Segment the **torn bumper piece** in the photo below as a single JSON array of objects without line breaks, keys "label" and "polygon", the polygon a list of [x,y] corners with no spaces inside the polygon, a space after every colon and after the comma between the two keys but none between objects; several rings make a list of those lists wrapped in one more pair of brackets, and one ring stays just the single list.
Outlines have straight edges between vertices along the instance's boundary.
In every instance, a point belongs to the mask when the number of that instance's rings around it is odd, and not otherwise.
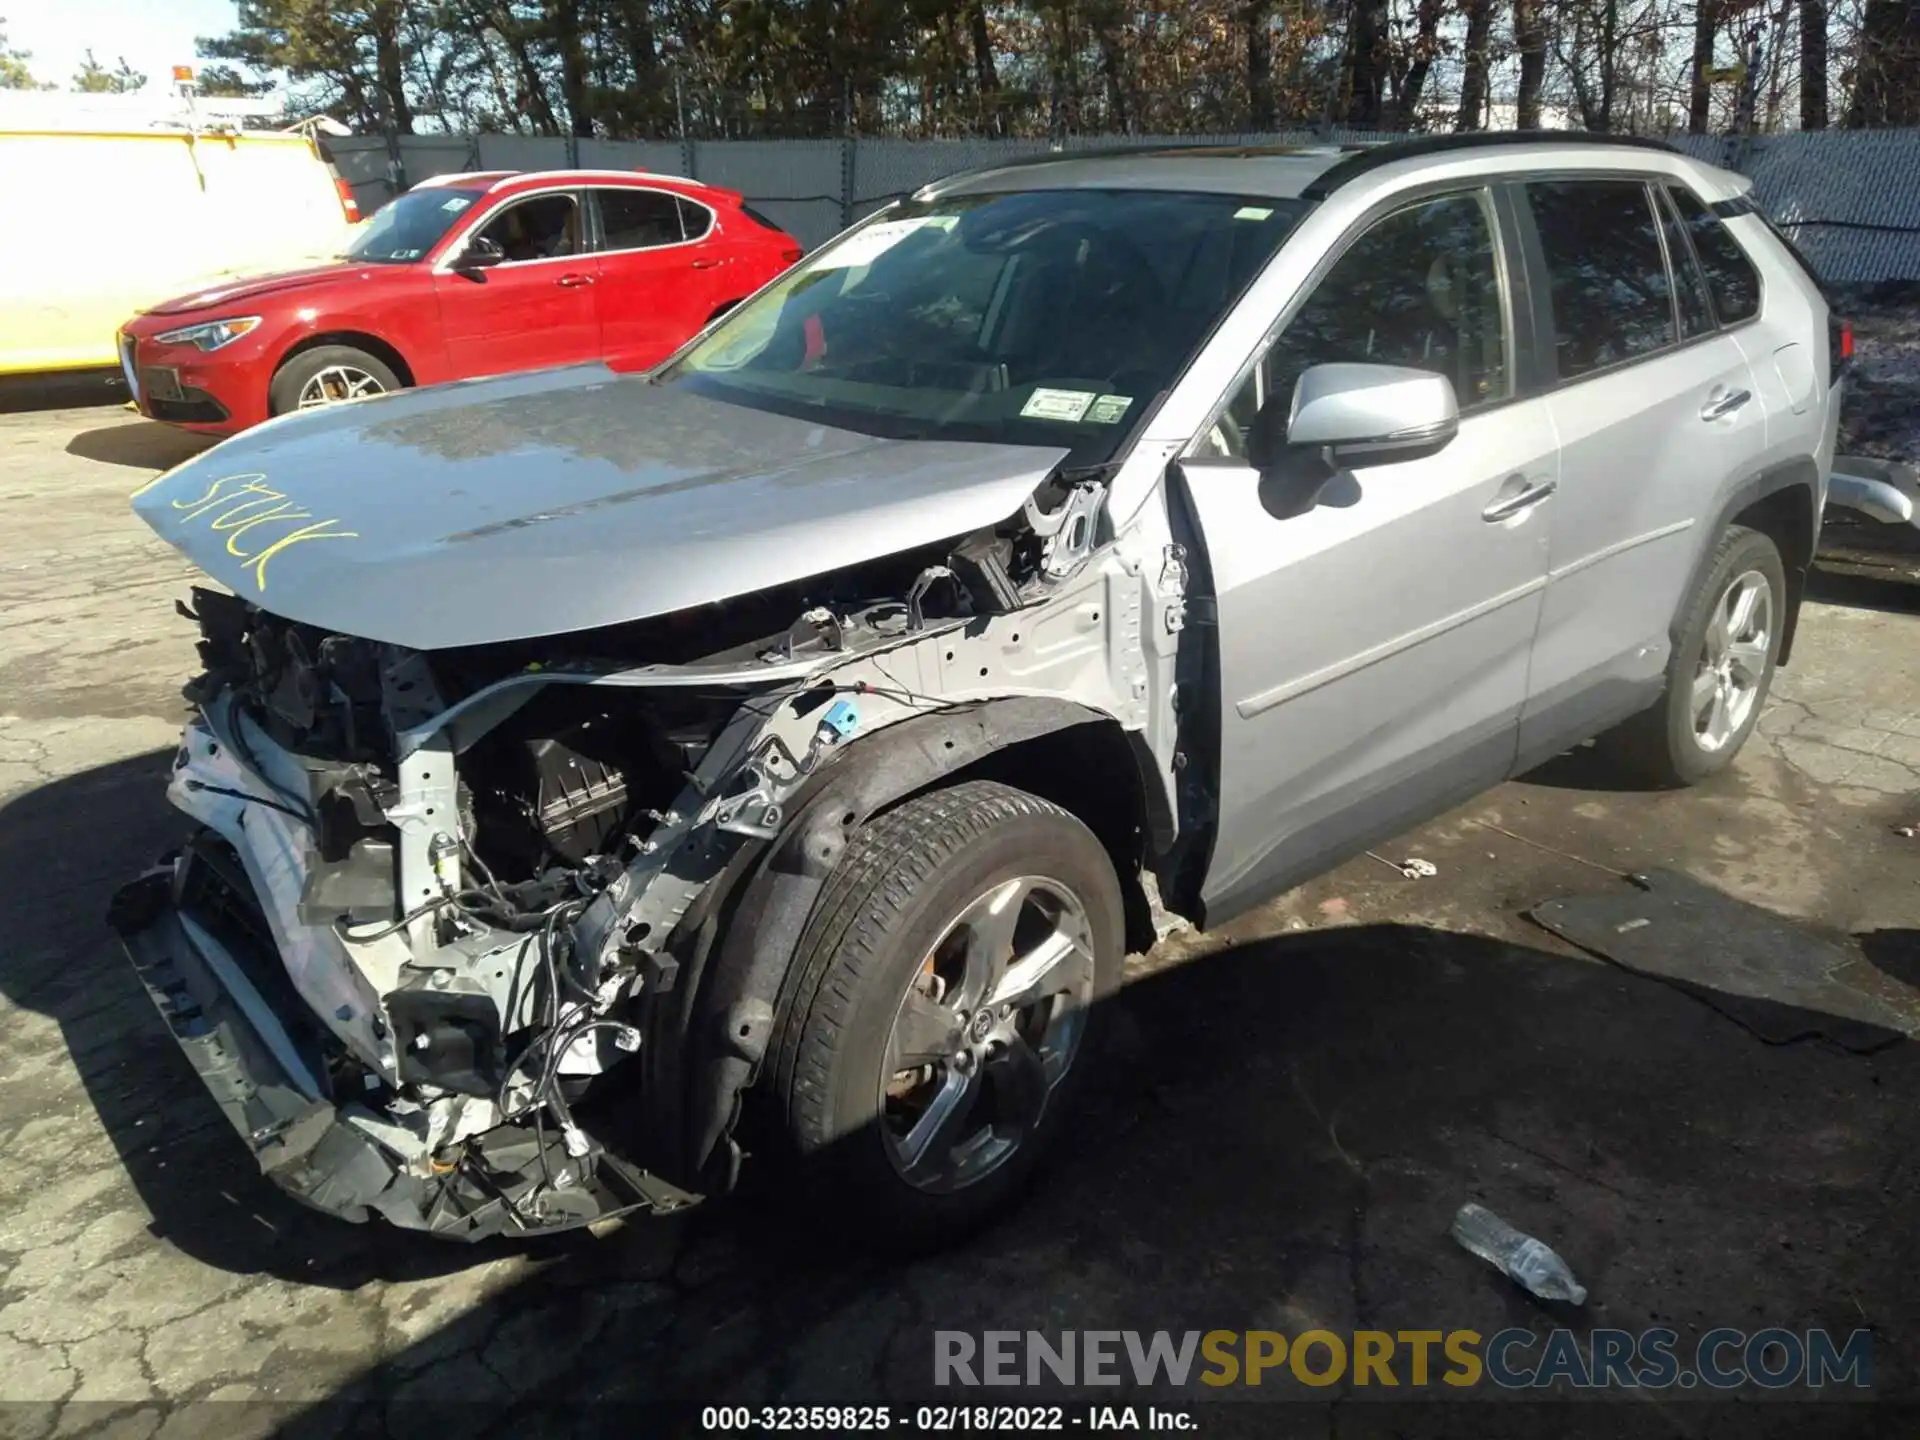
[{"label": "torn bumper piece", "polygon": [[556,1134],[505,1124],[463,1143],[457,1154],[414,1167],[348,1118],[357,1103],[334,1096],[325,1056],[311,1039],[322,1027],[290,1025],[266,1002],[277,956],[215,934],[190,899],[198,857],[190,850],[141,876],[114,894],[107,915],[139,978],[179,1046],[268,1179],[299,1202],[340,1219],[361,1224],[375,1214],[398,1226],[471,1241],[502,1234],[545,1233],[596,1225],[633,1212],[666,1213],[694,1204],[697,1198],[618,1160],[595,1145],[587,1156],[569,1157]]},{"label": "torn bumper piece", "polygon": [[1860,457],[1838,457],[1829,481],[1828,504],[1854,510],[1882,523],[1900,525],[1915,524],[1916,495],[1920,495],[1920,480],[1911,466]]}]

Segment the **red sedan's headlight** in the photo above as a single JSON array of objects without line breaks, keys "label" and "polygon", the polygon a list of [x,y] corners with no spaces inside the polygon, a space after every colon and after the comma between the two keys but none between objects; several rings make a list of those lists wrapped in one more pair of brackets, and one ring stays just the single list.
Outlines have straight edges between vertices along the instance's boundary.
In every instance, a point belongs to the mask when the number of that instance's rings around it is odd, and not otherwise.
[{"label": "red sedan's headlight", "polygon": [[217,350],[249,333],[261,323],[261,317],[233,317],[184,327],[157,335],[154,339],[161,344],[190,344],[206,353]]}]

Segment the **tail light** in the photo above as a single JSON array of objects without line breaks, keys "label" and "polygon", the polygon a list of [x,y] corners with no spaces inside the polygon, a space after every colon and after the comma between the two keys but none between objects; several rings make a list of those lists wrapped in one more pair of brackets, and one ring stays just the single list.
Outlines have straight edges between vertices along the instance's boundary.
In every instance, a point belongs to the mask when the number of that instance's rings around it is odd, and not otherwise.
[{"label": "tail light", "polygon": [[343,177],[334,176],[334,185],[347,222],[351,224],[358,224],[362,218],[357,202],[350,185]]},{"label": "tail light", "polygon": [[787,264],[797,263],[803,256],[803,250],[797,246],[791,246],[781,249],[781,259]]},{"label": "tail light", "polygon": [[1855,340],[1853,327],[1850,321],[1830,314],[1828,323],[1830,347],[1830,385],[1838,382],[1846,372],[1855,354]]}]

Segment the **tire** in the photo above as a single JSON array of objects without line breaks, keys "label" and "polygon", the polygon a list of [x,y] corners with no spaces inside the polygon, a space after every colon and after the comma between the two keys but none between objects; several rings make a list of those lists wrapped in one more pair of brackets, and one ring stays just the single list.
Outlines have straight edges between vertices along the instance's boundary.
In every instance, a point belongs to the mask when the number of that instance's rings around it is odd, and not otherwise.
[{"label": "tire", "polygon": [[[807,1198],[880,1249],[914,1252],[958,1240],[983,1226],[1021,1196],[1067,1117],[1089,1067],[1103,1002],[1118,985],[1125,936],[1120,885],[1105,847],[1077,818],[1045,800],[998,783],[977,780],[914,798],[860,831],[824,888],[787,978],[770,1060],[770,1114]],[[1017,979],[1056,953],[1064,957],[1048,973],[1053,996],[1002,1020],[1003,1009],[968,997],[1018,992]],[[1025,970],[981,988],[970,958],[991,975],[992,936],[1010,932],[1012,954],[1034,956]],[[952,1096],[952,1125],[940,1131],[934,1097]],[[896,1062],[935,1051],[948,1059],[896,1070]],[[918,1153],[918,1136],[940,1136]]]},{"label": "tire", "polygon": [[324,388],[332,388],[323,377],[329,371],[360,377],[368,387],[358,394],[390,393],[405,388],[405,384],[385,362],[364,350],[344,345],[324,345],[298,353],[282,364],[274,376],[269,388],[269,412],[276,416],[301,407],[302,394],[317,382]]},{"label": "tire", "polygon": [[[1660,701],[1602,739],[1614,762],[1633,777],[1664,786],[1693,786],[1724,770],[1741,750],[1764,709],[1778,655],[1787,598],[1784,567],[1778,548],[1766,534],[1734,525],[1722,537],[1706,575],[1688,602]],[[1706,687],[1714,654],[1709,654],[1710,628],[1733,604],[1735,587],[1755,585],[1756,579],[1764,584],[1765,618],[1757,641],[1750,623],[1736,648],[1752,659],[1731,662],[1730,688],[1720,691],[1719,703],[1727,705],[1726,724],[1701,722],[1696,682]],[[1709,699],[1705,711],[1711,719],[1715,702]]]}]

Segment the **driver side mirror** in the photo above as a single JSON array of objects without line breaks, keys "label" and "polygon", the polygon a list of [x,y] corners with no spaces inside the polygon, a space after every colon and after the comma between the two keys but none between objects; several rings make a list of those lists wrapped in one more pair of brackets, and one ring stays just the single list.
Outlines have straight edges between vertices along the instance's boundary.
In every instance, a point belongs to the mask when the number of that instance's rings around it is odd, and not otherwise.
[{"label": "driver side mirror", "polygon": [[1401,462],[1434,454],[1456,437],[1459,421],[1457,398],[1446,376],[1414,368],[1372,364],[1336,363],[1312,366],[1301,374],[1290,397],[1271,396],[1256,416],[1248,438],[1248,458],[1256,468],[1267,472],[1315,455],[1333,472],[1363,466]]},{"label": "driver side mirror", "polygon": [[486,235],[476,235],[467,241],[463,252],[453,267],[459,273],[482,270],[502,263],[505,259],[505,253],[500,244]]}]

